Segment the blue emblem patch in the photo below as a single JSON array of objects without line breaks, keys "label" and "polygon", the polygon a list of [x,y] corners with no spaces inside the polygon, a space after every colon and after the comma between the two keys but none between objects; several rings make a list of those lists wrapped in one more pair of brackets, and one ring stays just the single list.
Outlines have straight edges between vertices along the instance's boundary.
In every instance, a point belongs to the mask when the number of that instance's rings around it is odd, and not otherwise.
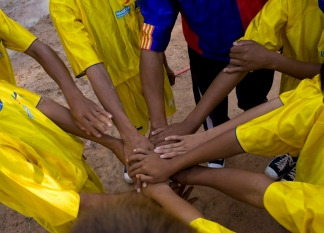
[{"label": "blue emblem patch", "polygon": [[26,111],[29,118],[34,119],[34,118],[28,107],[27,108],[24,104],[23,107],[25,111]]},{"label": "blue emblem patch", "polygon": [[322,11],[324,14],[324,0],[318,0],[318,3],[319,7]]},{"label": "blue emblem patch", "polygon": [[116,11],[115,13],[117,18],[122,18],[126,16],[130,11],[130,6],[126,6],[125,8],[119,11]]},{"label": "blue emblem patch", "polygon": [[0,99],[0,111],[1,111],[3,107],[3,103]]}]

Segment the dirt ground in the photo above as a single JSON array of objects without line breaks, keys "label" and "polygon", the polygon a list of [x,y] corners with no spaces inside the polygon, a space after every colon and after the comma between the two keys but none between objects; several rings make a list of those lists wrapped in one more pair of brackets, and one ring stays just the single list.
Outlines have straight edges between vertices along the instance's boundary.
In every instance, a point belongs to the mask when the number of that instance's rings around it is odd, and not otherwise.
[{"label": "dirt ground", "polygon": [[[264,210],[257,209],[237,201],[213,189],[202,187],[196,187],[192,195],[199,197],[199,201],[194,204],[207,218],[217,222],[237,232],[275,232],[282,233],[287,231],[282,227]],[[48,12],[48,0],[0,0],[0,8],[12,18],[25,26],[45,43],[52,47],[69,67],[65,54],[50,19]],[[63,94],[57,85],[43,70],[39,64],[25,54],[10,52],[18,85],[54,100],[67,107]],[[132,190],[133,186],[126,184],[123,178],[122,165],[110,150],[92,142],[90,146],[85,146],[84,154],[88,162],[101,179],[108,193],[117,193]],[[169,123],[182,121],[195,106],[191,86],[190,70],[177,78],[173,89],[178,110],[176,114],[169,119]],[[22,233],[32,232],[37,233],[46,232],[33,219],[27,218],[0,204],[0,232],[7,233],[17,232]],[[182,35],[181,22],[179,18],[173,31],[171,42],[166,52],[169,63],[175,72],[189,66],[186,43]],[[226,160],[226,167],[244,168],[254,171],[262,172],[271,158],[262,157],[248,154],[243,154]],[[75,81],[85,96],[98,103],[89,83],[84,77]],[[232,91],[229,101],[229,114],[231,118],[242,112],[237,106],[236,95]],[[270,99],[278,95],[279,81],[279,75],[277,72],[273,87],[268,97]],[[110,135],[118,137],[118,133],[114,128]]]}]

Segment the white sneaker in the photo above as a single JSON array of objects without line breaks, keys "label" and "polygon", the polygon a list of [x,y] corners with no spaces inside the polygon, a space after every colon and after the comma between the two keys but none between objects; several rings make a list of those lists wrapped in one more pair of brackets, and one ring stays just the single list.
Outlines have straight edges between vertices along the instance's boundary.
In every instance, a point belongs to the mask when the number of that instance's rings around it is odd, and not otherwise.
[{"label": "white sneaker", "polygon": [[130,178],[127,172],[126,167],[125,165],[123,170],[124,174],[124,178],[126,182],[126,183],[130,184],[134,184],[133,179]]},{"label": "white sneaker", "polygon": [[208,167],[211,168],[224,168],[225,164],[225,159],[218,159],[220,160],[210,161],[212,162],[207,162]]}]

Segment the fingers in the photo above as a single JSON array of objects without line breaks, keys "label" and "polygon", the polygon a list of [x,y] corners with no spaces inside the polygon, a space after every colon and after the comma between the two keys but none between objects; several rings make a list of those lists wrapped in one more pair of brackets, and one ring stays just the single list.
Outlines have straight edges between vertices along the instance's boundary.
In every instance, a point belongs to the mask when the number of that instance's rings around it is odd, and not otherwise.
[{"label": "fingers", "polygon": [[136,154],[131,156],[127,159],[126,163],[127,161],[129,164],[133,164],[132,163],[144,160],[146,157],[146,155],[140,154]]},{"label": "fingers", "polygon": [[97,137],[101,137],[102,136],[100,132],[90,123],[88,119],[84,118],[82,118],[82,119],[77,122],[79,123],[75,122],[77,126],[81,125],[80,129],[84,131],[89,135],[91,134]]},{"label": "fingers", "polygon": [[186,137],[187,136],[173,135],[172,136],[168,136],[164,139],[167,141],[183,141]]},{"label": "fingers", "polygon": [[164,131],[167,127],[168,126],[163,126],[165,127],[159,127],[161,128],[156,129],[150,133],[153,135],[156,135]]},{"label": "fingers", "polygon": [[136,168],[132,166],[136,165],[138,164],[133,164],[135,165],[130,166],[129,170],[130,168],[130,171],[128,173],[131,178],[132,178],[139,174],[145,174],[145,172],[143,170],[141,165],[138,167]]},{"label": "fingers", "polygon": [[136,175],[136,187],[135,188],[138,193],[140,193],[141,192],[142,184],[141,180],[138,175],[137,177]]},{"label": "fingers", "polygon": [[134,148],[134,153],[137,154],[141,154],[148,155],[152,153],[152,152],[143,148],[136,148],[135,150]]},{"label": "fingers", "polygon": [[193,204],[200,199],[197,197],[193,197],[195,198],[192,198],[186,201],[188,202],[188,203],[192,205]]},{"label": "fingers", "polygon": [[[188,200],[190,195],[191,195],[191,191],[192,192],[194,188],[195,187],[191,186],[182,194],[182,198],[186,200]],[[187,187],[184,185],[180,185],[184,187],[183,188]]]},{"label": "fingers", "polygon": [[236,46],[242,46],[249,45],[253,44],[253,41],[249,40],[239,40],[241,41],[237,41],[233,42],[233,45]]},{"label": "fingers", "polygon": [[173,152],[165,153],[160,156],[160,158],[164,159],[168,159],[181,155],[187,153],[183,151],[181,152],[182,151],[177,152],[175,151]]},{"label": "fingers", "polygon": [[147,186],[147,183],[153,183],[153,177],[148,175],[138,174],[136,175],[137,179],[139,179],[142,183],[143,181],[143,185],[145,182]]},{"label": "fingers", "polygon": [[98,107],[97,107],[95,111],[92,112],[92,113],[101,123],[110,128],[110,127],[114,126],[113,125],[111,121],[112,117],[112,115],[104,110]]}]

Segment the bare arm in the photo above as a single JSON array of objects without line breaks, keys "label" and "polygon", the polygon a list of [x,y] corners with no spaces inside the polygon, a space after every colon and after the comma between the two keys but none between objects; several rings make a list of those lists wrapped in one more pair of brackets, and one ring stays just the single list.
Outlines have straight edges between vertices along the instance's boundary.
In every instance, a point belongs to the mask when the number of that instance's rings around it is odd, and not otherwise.
[{"label": "bare arm", "polygon": [[[243,72],[231,74],[221,72],[215,79],[192,112],[188,115],[184,121],[180,123],[176,123],[164,128],[158,133],[154,132],[155,136],[151,140],[154,145],[156,145],[164,141],[167,136],[176,135],[185,135],[195,133],[199,128],[208,115],[230,92],[245,76],[248,72]],[[227,68],[233,67],[232,65],[228,65]]]},{"label": "bare arm", "polygon": [[69,109],[65,108],[54,101],[48,98],[43,97],[39,103],[37,107],[40,111],[50,119],[63,130],[74,135],[99,143],[113,151],[117,156],[120,161],[125,164],[123,153],[123,142],[119,139],[106,135],[101,136],[103,137],[96,137],[92,135],[88,135],[83,131],[75,124]]},{"label": "bare arm", "polygon": [[111,114],[107,112],[103,109],[91,101],[85,98],[80,90],[78,89],[65,65],[55,52],[48,46],[38,40],[36,40],[28,49],[25,53],[30,56],[34,58],[44,69],[49,75],[61,88],[74,116],[74,120],[78,127],[84,130],[89,134],[92,134],[100,138],[101,133],[107,134],[108,128],[112,126],[111,121],[110,123]]},{"label": "bare arm", "polygon": [[140,72],[143,91],[149,111],[150,115],[151,127],[153,130],[157,128],[162,127],[167,125],[167,121],[165,112],[164,101],[164,73],[163,69],[164,53],[146,50],[141,50]]},{"label": "bare arm", "polygon": [[237,127],[238,126],[274,110],[284,105],[278,97],[274,99],[255,107],[251,109],[220,125],[204,132],[191,135],[181,136],[168,136],[165,140],[179,141],[181,142],[173,143],[168,145],[160,146],[154,150],[157,153],[163,154],[163,158],[171,158],[178,155],[183,154],[212,139],[219,135]]},{"label": "bare arm", "polygon": [[147,196],[151,198],[161,205],[164,209],[173,215],[184,221],[189,224],[194,220],[198,218],[202,218],[203,216],[199,211],[185,200],[179,196],[171,189],[167,183],[160,183],[158,184],[150,184],[145,188],[143,189],[143,193]]},{"label": "bare arm", "polygon": [[182,184],[195,185],[205,186],[216,189],[238,200],[251,205],[255,207],[265,209],[263,201],[264,194],[269,185],[273,183],[273,180],[266,176],[266,175],[241,169],[231,168],[217,169],[213,169],[200,166],[194,166],[178,173],[173,176],[172,175],[172,179]]},{"label": "bare arm", "polygon": [[280,72],[301,80],[307,78],[311,78],[315,76],[320,73],[321,64],[312,62],[304,62],[289,58],[274,51],[269,50],[262,45],[256,42],[251,40],[252,41],[245,41],[235,42],[230,54],[231,59],[230,63],[236,66],[235,68],[225,69],[224,71],[229,73],[240,72],[245,72],[262,69],[269,69],[276,70]]}]

